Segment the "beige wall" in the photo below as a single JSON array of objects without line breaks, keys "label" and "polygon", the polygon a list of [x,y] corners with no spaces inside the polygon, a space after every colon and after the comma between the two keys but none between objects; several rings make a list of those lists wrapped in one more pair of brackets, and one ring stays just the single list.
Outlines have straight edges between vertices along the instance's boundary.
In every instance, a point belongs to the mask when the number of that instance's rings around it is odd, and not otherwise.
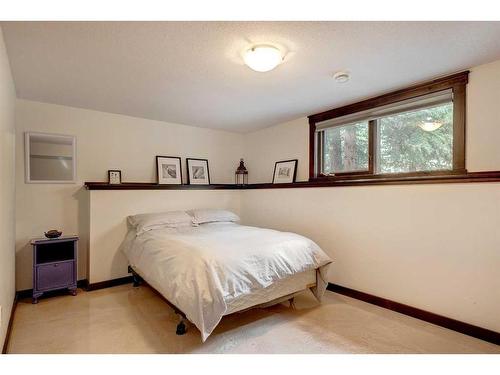
[{"label": "beige wall", "polygon": [[301,118],[296,120],[281,124],[245,135],[245,164],[249,172],[249,183],[259,183],[272,182],[275,162],[283,160],[298,159],[297,181],[304,181],[308,180],[309,144],[309,127],[307,118]]},{"label": "beige wall", "polygon": [[[241,206],[244,221],[249,224],[294,231],[310,237],[319,243],[335,260],[330,276],[332,282],[498,331],[500,331],[500,299],[497,294],[500,287],[500,184],[457,184],[261,190],[243,191]],[[500,170],[500,61],[471,69],[470,80],[467,91],[467,149],[466,166],[471,171]],[[304,118],[249,134],[246,138],[245,153],[251,182],[271,182],[274,162],[278,160],[299,158],[297,179],[303,181],[308,179],[308,120]]]},{"label": "beige wall", "polygon": [[1,311],[0,332],[0,347],[3,345],[8,324],[15,292],[15,263],[14,240],[15,229],[14,224],[15,213],[14,209],[15,189],[14,149],[15,145],[15,89],[11,74],[10,67],[3,39],[2,29],[0,27],[0,182],[0,300]]},{"label": "beige wall", "polygon": [[[466,166],[469,171],[483,171],[500,170],[500,104],[500,60],[492,63],[472,68],[469,77],[469,83],[467,87],[467,109]],[[245,135],[245,162],[249,170],[249,182],[253,183],[272,182],[272,176],[275,161],[291,159],[298,159],[297,181],[307,181],[308,177],[309,145],[309,128],[307,116],[299,119],[278,125]]]},{"label": "beige wall", "polygon": [[498,228],[500,221],[500,183],[485,184],[421,185],[255,190],[242,191],[241,210],[245,224],[296,232],[314,239],[335,260],[328,278],[332,282],[500,332],[500,300],[497,295],[500,288],[500,232]]},{"label": "beige wall", "polygon": [[[31,250],[28,244],[30,238],[41,236],[46,229],[56,228],[61,230],[66,234],[77,234],[84,233],[88,217],[84,216],[88,202],[88,193],[82,188],[84,181],[106,181],[108,169],[121,169],[123,181],[147,182],[155,180],[155,155],[182,156],[183,176],[186,180],[185,157],[208,158],[212,183],[233,183],[235,169],[242,154],[242,135],[233,133],[160,122],[88,110],[22,100],[17,100],[16,105],[16,181],[17,185],[16,200],[16,271],[16,286],[18,290],[31,289]],[[26,184],[24,180],[24,135],[25,131],[32,131],[72,135],[76,136],[77,148],[77,184]],[[86,277],[87,249],[86,239],[82,238],[80,245],[79,268],[79,278]]]},{"label": "beige wall", "polygon": [[139,213],[169,211],[172,210],[187,210],[197,208],[219,208],[228,209],[240,215],[240,192],[235,190],[159,190],[139,191],[135,190],[119,191],[109,191],[95,190],[90,192],[89,265],[88,281],[92,283],[128,276],[127,268],[128,262],[119,248],[127,232],[126,216]]}]

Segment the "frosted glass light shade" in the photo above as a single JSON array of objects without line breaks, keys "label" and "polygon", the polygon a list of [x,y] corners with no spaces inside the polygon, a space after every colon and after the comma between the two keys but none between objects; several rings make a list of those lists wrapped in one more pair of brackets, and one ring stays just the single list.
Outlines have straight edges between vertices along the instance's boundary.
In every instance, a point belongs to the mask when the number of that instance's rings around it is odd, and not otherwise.
[{"label": "frosted glass light shade", "polygon": [[246,51],[244,57],[244,61],[247,66],[256,71],[261,72],[265,72],[269,71],[273,69],[282,62],[283,58],[281,51],[277,48],[272,46],[266,45],[259,45],[261,46],[256,46]]},{"label": "frosted glass light shade", "polygon": [[438,122],[424,122],[420,124],[419,125],[419,126],[422,130],[430,132],[434,131],[438,129],[442,126],[442,123]]}]

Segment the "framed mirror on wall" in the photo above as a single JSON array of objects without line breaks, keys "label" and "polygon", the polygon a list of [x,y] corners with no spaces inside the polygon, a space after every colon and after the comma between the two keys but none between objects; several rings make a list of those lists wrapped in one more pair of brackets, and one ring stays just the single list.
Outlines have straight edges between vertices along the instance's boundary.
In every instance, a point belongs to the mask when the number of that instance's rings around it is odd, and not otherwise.
[{"label": "framed mirror on wall", "polygon": [[25,179],[26,183],[76,183],[76,140],[75,136],[27,132],[25,134]]}]

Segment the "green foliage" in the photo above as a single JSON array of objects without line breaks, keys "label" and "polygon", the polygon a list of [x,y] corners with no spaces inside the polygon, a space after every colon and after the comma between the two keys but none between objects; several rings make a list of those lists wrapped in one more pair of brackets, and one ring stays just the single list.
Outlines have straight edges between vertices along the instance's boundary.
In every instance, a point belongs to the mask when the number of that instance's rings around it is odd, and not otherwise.
[{"label": "green foliage", "polygon": [[[377,120],[377,134],[376,167],[378,173],[395,173],[421,171],[444,170],[452,168],[453,133],[452,121],[453,117],[453,107],[452,102],[442,105],[394,115],[381,118]],[[368,170],[368,121],[334,127],[325,130],[324,173],[336,173]],[[437,129],[432,131],[425,131],[420,126],[426,122],[443,124]]]},{"label": "green foliage", "polygon": [[[453,107],[451,103],[434,107],[382,118],[378,121],[379,127],[379,155],[378,170],[382,173],[390,173],[437,170],[452,169],[452,163],[453,125],[452,127]],[[443,125],[436,130],[432,131],[425,131],[418,126],[426,122],[437,122]]]}]

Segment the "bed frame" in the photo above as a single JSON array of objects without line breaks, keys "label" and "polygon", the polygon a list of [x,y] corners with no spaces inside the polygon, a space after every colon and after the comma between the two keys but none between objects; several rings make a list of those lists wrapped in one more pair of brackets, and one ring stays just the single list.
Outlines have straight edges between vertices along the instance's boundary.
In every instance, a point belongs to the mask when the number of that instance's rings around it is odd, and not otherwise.
[{"label": "bed frame", "polygon": [[[274,300],[261,304],[256,305],[245,309],[233,312],[233,313],[247,311],[254,308],[263,307],[267,307],[286,301],[288,301],[290,305],[290,308],[295,309],[295,305],[294,300],[295,296],[316,286],[316,283],[314,283],[309,285],[304,289],[285,296],[280,297]],[[179,322],[176,328],[176,335],[183,335],[187,332],[187,328],[186,323],[188,320],[185,313],[175,305],[169,301],[154,288],[148,284],[153,290],[161,296],[164,300],[174,311],[179,317]],[[132,266],[128,265],[128,272],[132,274],[133,280],[133,287],[138,287],[145,281]]]},{"label": "bed frame", "polygon": [[[178,324],[176,328],[176,335],[183,335],[187,332],[186,321],[188,320],[184,312],[164,297],[155,289],[150,286],[156,292],[157,292],[174,311],[178,315],[180,319]],[[133,287],[138,287],[145,281],[129,264],[128,269],[129,273],[131,273],[133,278]]]}]

